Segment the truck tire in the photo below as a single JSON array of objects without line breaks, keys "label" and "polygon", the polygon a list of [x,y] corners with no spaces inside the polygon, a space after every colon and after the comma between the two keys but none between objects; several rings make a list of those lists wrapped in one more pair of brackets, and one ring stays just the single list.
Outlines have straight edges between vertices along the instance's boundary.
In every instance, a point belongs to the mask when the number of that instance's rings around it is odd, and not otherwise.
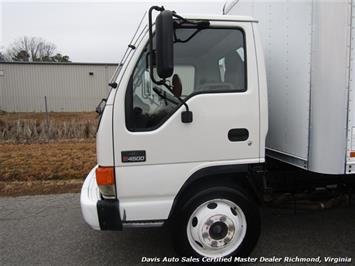
[{"label": "truck tire", "polygon": [[237,188],[218,186],[201,190],[188,199],[187,199],[178,213],[174,218],[173,225],[173,237],[176,250],[181,257],[192,257],[196,258],[201,262],[206,261],[206,257],[211,258],[210,262],[214,262],[220,258],[225,257],[247,257],[251,252],[257,243],[260,233],[260,218],[259,209],[254,200],[241,190]]}]

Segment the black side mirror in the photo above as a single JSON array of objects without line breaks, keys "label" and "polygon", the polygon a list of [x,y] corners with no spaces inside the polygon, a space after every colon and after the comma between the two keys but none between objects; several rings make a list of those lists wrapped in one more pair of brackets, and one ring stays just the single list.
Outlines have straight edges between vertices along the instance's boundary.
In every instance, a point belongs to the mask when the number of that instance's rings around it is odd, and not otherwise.
[{"label": "black side mirror", "polygon": [[160,78],[165,79],[171,77],[174,71],[174,55],[173,51],[174,39],[174,34],[173,15],[172,11],[166,10],[162,10],[156,19],[156,57],[157,73]]},{"label": "black side mirror", "polygon": [[[149,10],[148,14],[149,24],[149,54],[150,58],[149,63],[151,81],[158,85],[163,85],[170,90],[171,86],[166,83],[166,79],[172,76],[174,72],[174,55],[173,51],[174,39],[174,22],[173,17],[179,17],[174,12],[164,9],[164,7],[152,6]],[[180,79],[177,75],[173,80],[174,96],[185,106],[186,110],[181,113],[181,119],[183,123],[191,123],[193,120],[193,114],[190,110],[186,102],[180,98],[182,88]],[[152,15],[153,9],[160,12],[156,19],[156,30],[155,34],[156,48],[153,52],[153,33],[152,29],[153,25],[152,20]],[[154,62],[157,67],[157,72],[161,80],[157,81],[153,75]],[[159,95],[160,91],[156,87],[152,90]]]}]

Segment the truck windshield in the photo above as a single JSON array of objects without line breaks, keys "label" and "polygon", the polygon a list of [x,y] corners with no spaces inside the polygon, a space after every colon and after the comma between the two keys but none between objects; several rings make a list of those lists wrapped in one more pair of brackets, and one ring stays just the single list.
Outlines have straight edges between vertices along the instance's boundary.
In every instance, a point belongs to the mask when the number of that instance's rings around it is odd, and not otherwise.
[{"label": "truck windshield", "polygon": [[[246,91],[246,57],[244,33],[241,29],[211,28],[201,30],[192,38],[187,42],[176,42],[174,45],[174,74],[178,74],[182,83],[182,98],[186,99],[198,94],[207,93],[225,93],[230,92],[240,93]],[[145,50],[141,55],[132,74],[131,79],[126,95],[126,124],[128,129],[132,131],[143,131],[154,130],[164,123],[180,106],[180,102],[168,101],[160,97],[153,91],[153,87],[158,87],[168,95],[172,94],[163,86],[157,86],[151,81],[147,59],[148,47]],[[197,29],[185,28],[178,28],[176,31],[176,37],[181,40],[187,39]]]}]

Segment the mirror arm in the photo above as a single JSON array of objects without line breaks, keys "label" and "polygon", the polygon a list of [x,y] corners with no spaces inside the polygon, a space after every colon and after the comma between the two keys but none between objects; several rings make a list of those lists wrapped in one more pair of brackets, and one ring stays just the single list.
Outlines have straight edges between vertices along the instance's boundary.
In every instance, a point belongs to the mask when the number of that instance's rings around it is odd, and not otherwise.
[{"label": "mirror arm", "polygon": [[169,91],[170,92],[171,92],[173,96],[179,100],[181,104],[185,106],[187,112],[188,111],[189,113],[189,108],[186,102],[180,97],[173,94],[171,90],[171,87],[165,83],[161,85],[165,86]]},{"label": "mirror arm", "polygon": [[183,24],[189,24],[193,25],[197,27],[197,29],[201,29],[208,28],[210,26],[210,22],[206,20],[196,21],[186,19],[179,15],[174,11],[173,10],[173,15],[174,17],[179,19],[181,22],[177,24],[181,26]]},{"label": "mirror arm", "polygon": [[191,21],[184,18],[178,15],[177,15],[174,11],[173,16],[179,19],[180,21],[181,22],[175,21],[174,23],[176,28],[177,27],[183,27],[183,24],[188,24],[192,25],[196,27],[196,29],[189,37],[184,40],[179,39],[176,34],[176,32],[174,29],[174,42],[177,43],[185,43],[189,41],[194,37],[195,37],[197,33],[198,33],[202,30],[207,28],[210,26],[210,22],[208,21]]},{"label": "mirror arm", "polygon": [[175,41],[177,43],[186,43],[191,40],[194,36],[196,36],[197,33],[201,31],[201,29],[196,29],[196,31],[186,39],[184,40],[178,39],[176,35],[176,33],[174,33]]},{"label": "mirror arm", "polygon": [[171,99],[170,99],[166,96],[166,92],[161,89],[157,87],[154,87],[153,90],[157,95],[159,95],[160,98],[164,99],[164,100],[174,104],[176,105],[180,104],[179,103]]}]

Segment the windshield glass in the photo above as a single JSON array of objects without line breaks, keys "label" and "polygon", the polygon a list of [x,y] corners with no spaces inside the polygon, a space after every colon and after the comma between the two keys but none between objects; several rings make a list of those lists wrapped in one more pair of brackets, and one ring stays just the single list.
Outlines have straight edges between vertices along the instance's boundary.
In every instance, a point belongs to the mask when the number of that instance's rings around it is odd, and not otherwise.
[{"label": "windshield glass", "polygon": [[122,68],[130,54],[132,48],[136,46],[139,40],[143,35],[143,34],[147,29],[147,24],[145,24],[142,22],[146,20],[147,12],[145,12],[142,17],[136,30],[131,40],[127,46],[126,50],[120,61],[119,65],[114,74],[111,82],[115,82]]}]

